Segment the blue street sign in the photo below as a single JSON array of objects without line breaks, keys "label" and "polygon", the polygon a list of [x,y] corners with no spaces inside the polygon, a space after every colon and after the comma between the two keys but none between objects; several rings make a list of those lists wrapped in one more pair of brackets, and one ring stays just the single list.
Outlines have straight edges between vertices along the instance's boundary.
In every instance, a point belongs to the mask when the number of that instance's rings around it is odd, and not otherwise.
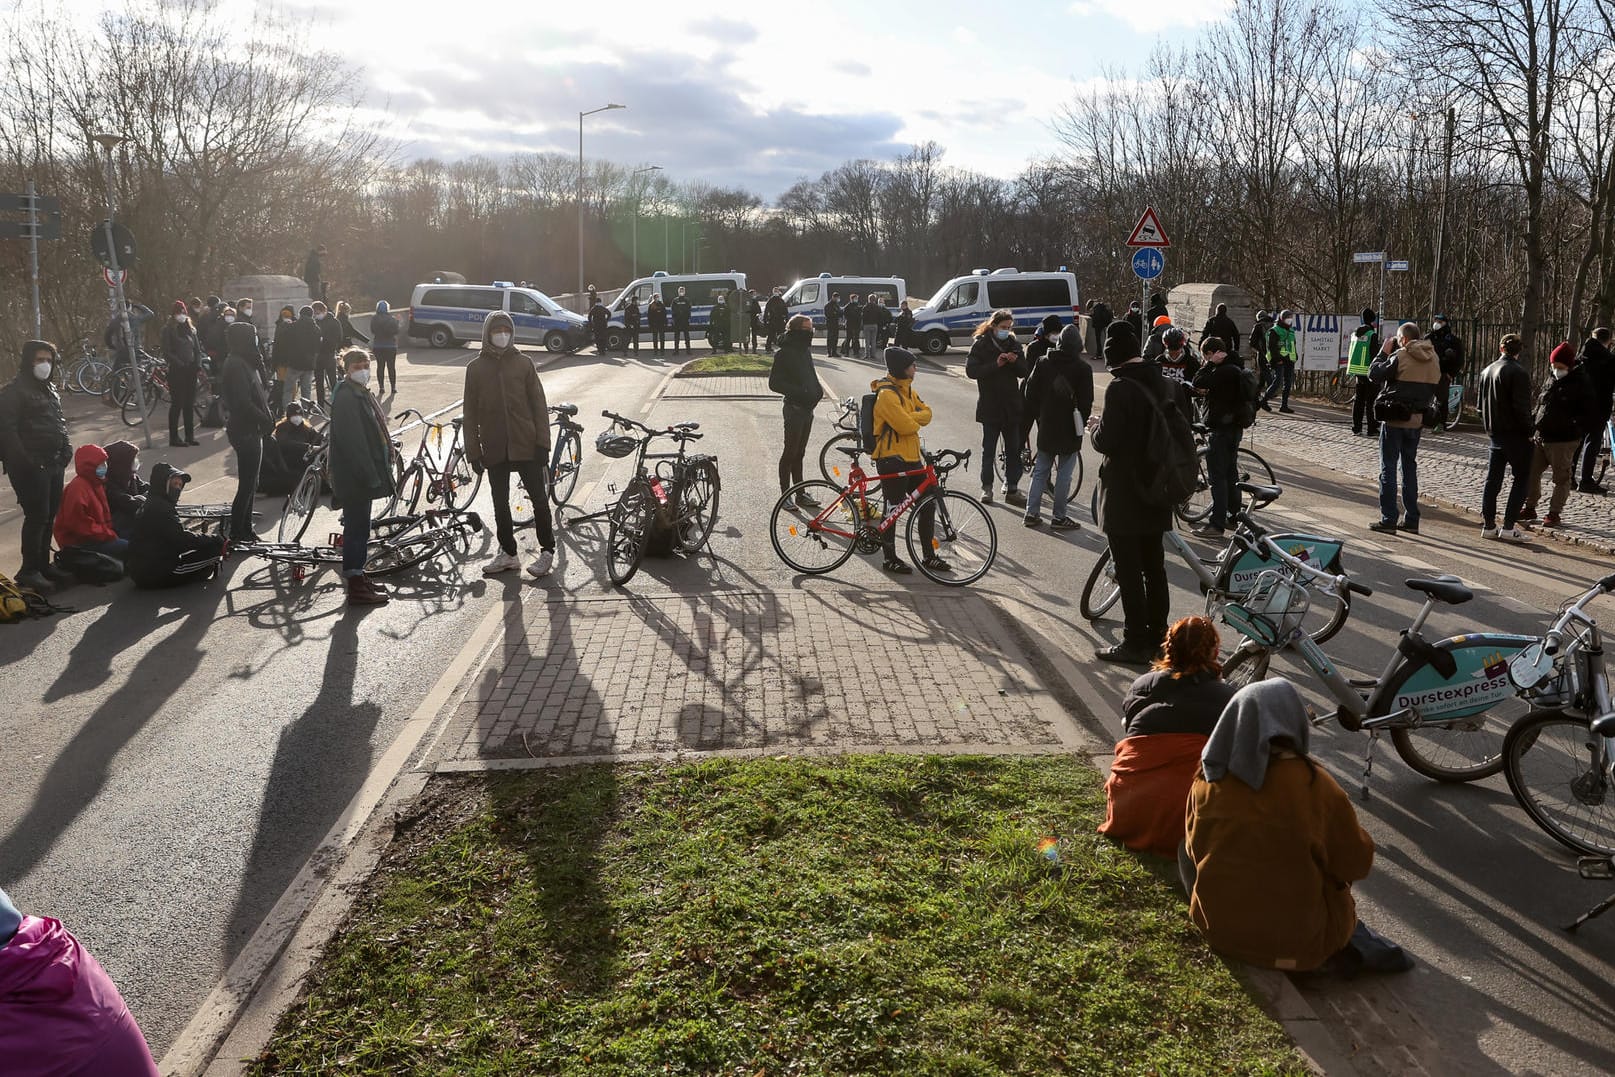
[{"label": "blue street sign", "polygon": [[1138,249],[1134,254],[1132,260],[1132,268],[1136,276],[1143,280],[1151,280],[1160,276],[1164,269],[1165,259],[1164,253],[1160,249],[1152,247]]}]

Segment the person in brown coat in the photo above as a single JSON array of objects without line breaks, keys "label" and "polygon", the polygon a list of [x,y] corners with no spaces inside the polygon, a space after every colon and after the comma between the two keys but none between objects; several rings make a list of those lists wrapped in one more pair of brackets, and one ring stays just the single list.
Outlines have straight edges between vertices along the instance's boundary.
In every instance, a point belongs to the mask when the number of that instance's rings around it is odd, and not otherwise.
[{"label": "person in brown coat", "polygon": [[[1371,531],[1394,534],[1399,530],[1416,535],[1419,531],[1417,453],[1427,413],[1436,406],[1436,393],[1441,371],[1435,347],[1424,338],[1415,322],[1402,323],[1394,337],[1386,339],[1380,356],[1371,364],[1369,378],[1377,388],[1373,416],[1380,421],[1381,472],[1379,478],[1380,518],[1368,526]],[[1404,510],[1399,525],[1397,477],[1399,465],[1402,479],[1401,500]],[[1398,350],[1391,351],[1394,340]]]},{"label": "person in brown coat", "polygon": [[500,553],[483,567],[484,576],[520,569],[509,499],[511,474],[518,474],[532,503],[541,552],[526,567],[535,578],[547,575],[552,568],[555,545],[544,473],[551,445],[546,396],[532,361],[513,342],[513,321],[507,313],[495,310],[485,318],[481,352],[467,365],[463,398],[463,433],[467,461],[480,474],[486,469],[490,481]]}]

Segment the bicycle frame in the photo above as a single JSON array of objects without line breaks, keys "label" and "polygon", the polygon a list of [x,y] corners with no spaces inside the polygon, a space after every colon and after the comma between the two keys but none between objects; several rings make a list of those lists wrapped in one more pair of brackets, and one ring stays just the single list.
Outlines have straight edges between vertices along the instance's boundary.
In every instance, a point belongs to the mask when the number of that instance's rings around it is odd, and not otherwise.
[{"label": "bicycle frame", "polygon": [[879,485],[881,480],[923,475],[923,481],[883,517],[875,529],[879,534],[894,529],[897,520],[931,490],[939,488],[942,484],[935,466],[928,462],[921,467],[896,473],[878,474],[872,478],[854,461],[851,471],[849,484],[836,499],[822,509],[808,524],[808,530],[825,532],[843,537],[854,538],[856,534],[825,526],[824,521],[834,508],[854,495],[861,506],[868,503],[867,493],[871,485]]}]

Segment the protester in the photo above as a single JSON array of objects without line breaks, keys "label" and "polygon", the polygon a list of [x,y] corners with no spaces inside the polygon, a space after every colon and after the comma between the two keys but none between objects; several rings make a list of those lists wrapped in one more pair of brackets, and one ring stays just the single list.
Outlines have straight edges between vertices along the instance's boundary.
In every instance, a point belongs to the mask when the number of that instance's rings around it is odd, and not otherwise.
[{"label": "protester", "polygon": [[641,318],[641,311],[637,295],[631,295],[623,312],[624,322],[624,328],[629,350],[636,352],[639,350]]},{"label": "protester", "polygon": [[213,308],[213,315],[209,321],[207,329],[201,336],[201,342],[213,370],[220,369],[228,354],[228,341],[227,334],[229,327],[236,319],[237,313],[234,307],[219,301]]},{"label": "protester", "polygon": [[1159,292],[1152,292],[1149,296],[1149,304],[1145,311],[1144,317],[1152,324],[1157,324],[1159,319],[1165,317],[1170,321],[1170,315],[1163,295]]},{"label": "protester", "polygon": [[1444,426],[1449,420],[1449,389],[1453,380],[1461,377],[1464,367],[1464,348],[1460,339],[1452,329],[1445,314],[1435,314],[1432,320],[1432,328],[1427,338],[1437,353],[1440,375],[1436,396],[1437,426]]},{"label": "protester", "polygon": [[1353,435],[1362,436],[1366,430],[1367,436],[1378,437],[1378,422],[1373,413],[1373,404],[1376,388],[1369,376],[1373,358],[1380,345],[1377,313],[1371,309],[1364,309],[1362,316],[1362,324],[1353,331],[1346,375],[1354,380],[1354,396],[1352,425]]},{"label": "protester", "polygon": [[764,308],[764,320],[766,331],[765,348],[771,352],[787,332],[787,320],[789,316],[789,309],[783,297],[783,288],[775,287],[768,298]]},{"label": "protester", "polygon": [[[813,366],[811,351],[813,336],[812,318],[806,315],[798,315],[789,319],[788,326],[782,335],[782,345],[774,356],[769,383],[770,390],[783,396],[784,439],[778,465],[778,478],[782,495],[792,484],[803,482],[804,457],[811,430],[814,409],[823,398],[823,390]],[[818,508],[817,501],[804,491],[797,494],[796,505],[805,508]]]},{"label": "protester", "polygon": [[1408,971],[1413,963],[1404,951],[1358,921],[1350,885],[1367,877],[1373,862],[1374,843],[1358,822],[1351,800],[1328,772],[1308,756],[1310,724],[1301,696],[1290,682],[1276,679],[1254,683],[1235,693],[1211,733],[1189,793],[1185,842],[1178,856],[1192,921],[1213,950],[1260,967],[1302,972],[1327,966],[1344,973]]},{"label": "protester", "polygon": [[[172,305],[169,323],[163,326],[160,337],[160,353],[166,365],[170,400],[168,412],[169,447],[193,447],[201,444],[194,438],[194,411],[198,377],[203,363],[204,353],[191,321],[187,306],[183,300],[176,300]],[[184,429],[184,438],[179,433],[181,422]]]},{"label": "protester", "polygon": [[1154,358],[1166,379],[1190,386],[1201,367],[1201,361],[1188,342],[1187,335],[1181,328],[1170,327],[1162,336],[1163,351]]},{"label": "protester", "polygon": [[1205,398],[1205,423],[1207,430],[1206,470],[1211,496],[1211,510],[1207,522],[1193,530],[1196,535],[1211,538],[1222,538],[1231,516],[1239,508],[1239,475],[1237,451],[1243,436],[1245,399],[1243,367],[1238,356],[1233,355],[1220,337],[1208,336],[1202,342],[1206,363],[1193,377],[1193,389]]},{"label": "protester", "polygon": [[729,325],[731,345],[736,352],[755,350],[752,339],[755,325],[753,310],[754,298],[745,289],[735,288],[729,298]]},{"label": "protester", "polygon": [[667,308],[659,295],[653,295],[646,312],[648,326],[652,336],[654,353],[662,353],[665,349],[665,343],[667,323]]},{"label": "protester", "polygon": [[369,339],[351,323],[351,306],[346,300],[338,302],[335,309],[340,331],[340,347],[344,349],[351,348],[355,343],[366,344],[371,343]]},{"label": "protester", "polygon": [[320,301],[311,305],[315,323],[319,333],[319,339],[315,372],[316,397],[319,404],[323,407],[326,401],[327,393],[334,388],[336,380],[336,356],[341,346],[341,326],[335,314]]},{"label": "protester", "polygon": [[846,345],[849,350],[848,356],[854,358],[865,358],[866,356],[862,349],[862,333],[864,310],[860,297],[856,294],[850,294],[843,309],[846,333]]},{"label": "protester", "polygon": [[913,328],[915,320],[913,310],[905,302],[897,313],[895,321],[895,342],[898,347],[909,349],[916,345]]},{"label": "protester", "polygon": [[839,293],[833,291],[825,307],[825,317],[827,348],[827,357],[834,358],[839,357],[838,346],[843,313]]},{"label": "protester", "polygon": [[1215,337],[1223,342],[1229,354],[1238,355],[1239,351],[1240,335],[1237,325],[1229,315],[1226,303],[1218,303],[1213,314],[1207,321],[1202,329],[1200,336],[1202,355],[1205,350],[1205,340]]},{"label": "protester", "polygon": [[[1417,535],[1419,526],[1417,453],[1426,417],[1435,406],[1434,395],[1441,375],[1435,349],[1423,339],[1416,323],[1406,322],[1382,345],[1381,354],[1370,367],[1370,378],[1378,388],[1374,409],[1380,424],[1381,469],[1379,479],[1380,519],[1369,525],[1372,531],[1395,534],[1399,529]],[[1399,525],[1397,470],[1401,470],[1401,501],[1404,511]],[[1393,341],[1400,346],[1391,353]]]},{"label": "protester", "polygon": [[673,352],[677,355],[681,338],[686,355],[692,353],[690,333],[691,319],[691,304],[687,296],[685,287],[680,286],[671,305],[671,314],[673,333]]},{"label": "protester", "polygon": [[[883,357],[888,372],[887,377],[871,382],[871,392],[876,394],[873,417],[876,439],[874,455],[877,472],[883,476],[881,484],[889,512],[921,485],[924,476],[899,474],[923,467],[919,431],[932,421],[932,409],[918,397],[913,385],[917,366],[915,357],[904,349],[888,348]],[[929,552],[923,559],[924,566],[934,572],[950,572],[952,566],[934,553],[935,504],[927,497],[915,506],[922,548]],[[896,574],[910,574],[913,569],[897,555],[896,528],[882,532],[883,570]]]},{"label": "protester", "polygon": [[1025,356],[1029,371],[1035,371],[1037,365],[1043,356],[1055,348],[1063,327],[1063,323],[1058,315],[1051,314],[1045,317],[1038,325],[1034,331],[1032,339],[1025,347]]},{"label": "protester", "polygon": [[329,479],[333,495],[342,509],[342,575],[346,582],[348,604],[356,607],[387,604],[389,594],[365,574],[371,525],[372,501],[393,495],[395,488],[386,415],[368,388],[371,375],[370,354],[355,347],[342,353],[343,379],[333,392],[330,424]]},{"label": "protester", "polygon": [[325,297],[325,284],[323,280],[323,259],[327,253],[326,245],[320,244],[311,250],[305,262],[303,278],[309,289],[309,299],[322,301]]},{"label": "protester", "polygon": [[1148,458],[1153,413],[1168,401],[1175,388],[1161,375],[1158,365],[1145,362],[1130,326],[1124,321],[1108,327],[1103,358],[1113,377],[1106,389],[1102,414],[1090,423],[1093,445],[1104,455],[1099,471],[1098,522],[1109,543],[1124,615],[1122,642],[1095,652],[1100,660],[1144,666],[1153,661],[1165,636],[1170,601],[1164,563],[1164,534],[1171,526],[1171,509],[1148,502],[1143,496],[1140,463]]},{"label": "protester", "polygon": [[1541,521],[1548,527],[1560,527],[1562,512],[1572,487],[1577,454],[1585,431],[1600,426],[1596,389],[1587,373],[1578,364],[1571,345],[1564,341],[1550,353],[1550,377],[1541,388],[1533,415],[1533,456],[1526,502],[1517,519],[1522,522],[1535,521],[1541,497],[1544,472],[1552,467],[1554,488],[1547,515]]},{"label": "protester", "polygon": [[21,915],[5,891],[0,889],[0,1059],[7,1077],[158,1077],[159,1072],[140,1029],[110,977],[92,955],[55,919]]},{"label": "protester", "polygon": [[208,579],[216,573],[223,556],[225,540],[220,536],[199,534],[184,527],[177,516],[177,504],[190,475],[160,461],[152,469],[151,492],[145,500],[135,521],[127,554],[126,569],[136,587],[151,589],[169,588]]},{"label": "protester", "polygon": [[232,543],[261,541],[253,527],[253,505],[263,458],[264,437],[274,426],[269,410],[261,358],[257,345],[256,329],[251,323],[241,322],[229,326],[228,351],[221,381],[221,393],[227,417],[226,434],[236,456],[238,487],[232,502],[229,536]]},{"label": "protester", "polygon": [[1173,328],[1170,318],[1163,314],[1156,317],[1153,321],[1151,331],[1144,345],[1142,353],[1145,360],[1153,360],[1159,357],[1166,349],[1164,338],[1166,333]]},{"label": "protester", "polygon": [[54,532],[59,564],[71,551],[84,550],[111,558],[121,566],[128,547],[128,540],[120,537],[112,525],[111,512],[105,492],[105,482],[108,471],[108,454],[99,445],[81,445],[74,454],[75,475],[62,492],[60,510],[55,518]]},{"label": "protester", "polygon": [[280,376],[282,383],[277,389],[277,397],[284,397],[284,389],[291,387],[290,399],[294,401],[310,401],[314,399],[313,384],[318,366],[322,340],[320,328],[314,317],[314,310],[310,304],[299,308],[295,319],[288,325],[284,320],[278,321],[273,353],[276,364],[283,368]]},{"label": "protester", "polygon": [[[1481,372],[1478,393],[1482,418],[1490,439],[1488,466],[1482,494],[1482,536],[1509,541],[1524,541],[1526,537],[1516,525],[1526,499],[1533,448],[1534,427],[1530,375],[1519,360],[1524,341],[1516,334],[1509,333],[1502,338],[1498,357]],[[1501,528],[1497,524],[1497,503],[1506,472],[1512,476]]]},{"label": "protester", "polygon": [[116,368],[126,366],[134,362],[142,341],[144,324],[154,313],[151,309],[133,301],[125,300],[125,308],[129,329],[128,338],[124,334],[123,319],[116,313],[111,314],[102,338],[112,358],[112,366]]},{"label": "protester", "polygon": [[1279,392],[1281,396],[1279,412],[1290,414],[1295,413],[1289,406],[1289,399],[1294,380],[1295,367],[1299,356],[1293,312],[1287,309],[1280,312],[1276,323],[1268,330],[1266,353],[1269,365],[1270,382],[1266,383],[1260,404],[1263,410],[1272,411],[1270,402],[1275,392]]},{"label": "protester", "polygon": [[879,294],[876,298],[877,305],[876,314],[876,346],[882,354],[890,341],[893,318],[892,313],[886,305],[886,297]]},{"label": "protester", "polygon": [[1592,389],[1592,407],[1595,421],[1594,428],[1587,433],[1580,461],[1580,480],[1576,487],[1581,493],[1606,494],[1605,488],[1596,481],[1594,471],[1615,402],[1615,355],[1611,351],[1611,328],[1599,326],[1583,345],[1580,364],[1584,370]]},{"label": "protester", "polygon": [[1251,333],[1248,339],[1252,355],[1247,368],[1256,371],[1259,385],[1265,390],[1273,376],[1269,359],[1270,333],[1274,320],[1272,315],[1264,310],[1259,310],[1256,315]]},{"label": "protester", "polygon": [[371,352],[376,373],[377,394],[387,394],[389,384],[394,395],[397,391],[396,357],[398,348],[398,336],[401,327],[398,318],[392,314],[387,300],[379,300],[371,321]]},{"label": "protester", "polygon": [[[1130,304],[1127,312],[1122,319],[1132,329],[1135,341],[1140,341],[1144,338],[1143,317],[1140,301],[1134,300]],[[1108,326],[1107,328],[1107,336],[1101,339],[1101,351],[1104,341],[1108,339]]]},{"label": "protester", "polygon": [[105,492],[113,529],[120,538],[129,538],[135,520],[148,492],[148,486],[139,476],[139,449],[129,441],[118,441],[105,446],[108,468],[105,484]]},{"label": "protester", "polygon": [[1103,344],[1108,327],[1114,319],[1113,312],[1107,303],[1101,299],[1096,299],[1089,304],[1088,323],[1092,333],[1093,351],[1102,352]]},{"label": "protester", "polygon": [[966,364],[966,375],[977,383],[978,399],[975,418],[982,428],[983,444],[981,463],[982,500],[990,505],[993,500],[993,474],[1001,444],[1005,454],[1005,502],[1024,509],[1028,502],[1017,488],[1024,469],[1020,450],[1026,441],[1021,434],[1023,403],[1020,381],[1031,373],[1022,347],[1013,335],[1013,311],[1000,308],[977,326]]},{"label": "protester", "polygon": [[1123,738],[1117,742],[1110,774],[1106,782],[1107,814],[1098,831],[1134,851],[1174,858],[1185,837],[1185,809],[1207,740],[1235,691],[1221,678],[1218,629],[1208,618],[1197,616],[1180,619],[1168,629],[1160,658],[1153,663],[1153,670],[1134,680],[1122,702]]},{"label": "protester", "polygon": [[485,319],[481,351],[468,365],[465,373],[462,429],[467,460],[479,474],[486,470],[490,480],[500,552],[482,568],[485,576],[520,568],[509,501],[511,474],[519,475],[533,507],[540,552],[526,567],[533,577],[547,576],[553,565],[555,543],[544,472],[551,445],[546,396],[532,361],[514,345],[513,322],[508,314],[494,310]]},{"label": "protester", "polygon": [[258,490],[260,494],[272,496],[285,496],[291,493],[307,468],[307,460],[310,450],[324,444],[324,438],[307,422],[302,405],[296,400],[287,405],[285,415],[274,427],[272,433],[264,439],[263,454]]},{"label": "protester", "polygon": [[1032,371],[1025,385],[1025,417],[1037,419],[1036,453],[1023,523],[1030,528],[1040,525],[1042,496],[1053,480],[1052,529],[1077,530],[1081,525],[1068,515],[1067,495],[1082,443],[1082,436],[1094,404],[1093,372],[1084,360],[1080,328],[1073,324],[1062,328],[1055,349],[1045,353]]},{"label": "protester", "polygon": [[44,340],[27,340],[20,350],[18,373],[0,392],[0,457],[23,515],[21,534],[21,567],[14,580],[21,587],[43,593],[54,583],[72,583],[75,577],[51,564],[52,532],[63,494],[61,474],[73,455],[60,400],[53,383],[60,361],[56,346]]},{"label": "protester", "polygon": [[882,314],[882,309],[877,296],[870,293],[865,303],[863,310],[863,350],[868,357],[873,358],[877,352]]}]

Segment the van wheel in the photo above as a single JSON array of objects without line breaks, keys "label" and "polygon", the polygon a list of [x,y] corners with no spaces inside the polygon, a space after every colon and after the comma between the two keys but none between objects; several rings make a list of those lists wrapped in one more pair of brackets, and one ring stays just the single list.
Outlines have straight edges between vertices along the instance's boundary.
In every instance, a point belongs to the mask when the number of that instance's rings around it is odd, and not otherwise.
[{"label": "van wheel", "polygon": [[934,330],[925,334],[922,345],[923,352],[928,355],[939,355],[944,353],[948,350],[949,342],[948,336],[944,331]]},{"label": "van wheel", "polygon": [[605,338],[606,347],[607,351],[618,352],[626,350],[626,335],[620,331],[608,331]]},{"label": "van wheel", "polygon": [[456,341],[449,328],[442,326],[437,326],[432,328],[428,336],[428,341],[431,347],[439,349],[444,349],[452,347]]},{"label": "van wheel", "polygon": [[551,331],[544,337],[544,345],[547,351],[554,354],[560,354],[568,351],[568,342],[565,334],[559,331]]}]

